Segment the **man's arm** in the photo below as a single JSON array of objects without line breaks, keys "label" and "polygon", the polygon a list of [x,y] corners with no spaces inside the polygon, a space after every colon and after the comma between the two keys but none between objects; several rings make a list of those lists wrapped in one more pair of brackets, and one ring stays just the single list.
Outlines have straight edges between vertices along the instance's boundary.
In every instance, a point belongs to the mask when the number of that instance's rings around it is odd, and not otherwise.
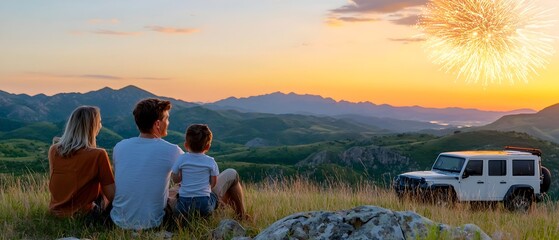
[{"label": "man's arm", "polygon": [[217,164],[213,158],[212,157],[213,166],[211,171],[210,172],[210,187],[213,189],[215,186],[217,182],[217,177],[219,174],[219,169]]},{"label": "man's arm", "polygon": [[[171,177],[174,183],[180,183],[182,180],[182,169],[179,167],[183,164],[180,163],[182,162],[180,158],[178,159],[176,159],[171,169]],[[180,148],[179,149],[180,151]]]}]

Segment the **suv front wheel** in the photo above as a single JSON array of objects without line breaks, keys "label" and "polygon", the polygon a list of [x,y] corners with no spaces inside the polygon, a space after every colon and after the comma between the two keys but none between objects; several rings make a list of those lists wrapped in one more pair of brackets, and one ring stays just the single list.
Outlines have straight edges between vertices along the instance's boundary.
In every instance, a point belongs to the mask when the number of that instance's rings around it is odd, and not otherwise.
[{"label": "suv front wheel", "polygon": [[453,207],[456,201],[456,196],[454,190],[451,188],[440,188],[432,190],[431,201],[431,203],[438,206],[447,207]]}]

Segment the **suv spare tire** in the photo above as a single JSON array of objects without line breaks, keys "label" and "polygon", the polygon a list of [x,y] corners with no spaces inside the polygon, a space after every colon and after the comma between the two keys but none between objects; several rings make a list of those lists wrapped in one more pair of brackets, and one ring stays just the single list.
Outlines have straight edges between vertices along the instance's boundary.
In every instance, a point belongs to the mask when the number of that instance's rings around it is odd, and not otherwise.
[{"label": "suv spare tire", "polygon": [[545,167],[542,166],[541,169],[541,173],[543,177],[542,181],[540,185],[540,191],[541,193],[545,193],[549,190],[551,183],[551,174],[550,170]]}]

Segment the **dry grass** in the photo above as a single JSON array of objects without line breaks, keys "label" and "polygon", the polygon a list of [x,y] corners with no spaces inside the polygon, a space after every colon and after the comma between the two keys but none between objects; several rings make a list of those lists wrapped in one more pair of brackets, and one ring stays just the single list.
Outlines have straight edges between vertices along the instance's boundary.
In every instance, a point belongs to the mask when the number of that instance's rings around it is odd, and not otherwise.
[{"label": "dry grass", "polygon": [[[299,179],[294,180],[275,181],[262,184],[245,184],[245,198],[248,211],[254,220],[240,222],[248,229],[249,235],[253,236],[272,223],[293,213],[304,211],[329,211],[347,209],[362,205],[374,205],[397,211],[412,210],[434,221],[456,226],[468,223],[476,224],[490,235],[500,236],[504,239],[559,239],[559,208],[555,202],[535,204],[529,213],[512,213],[504,210],[500,204],[493,208],[475,208],[467,204],[460,204],[450,209],[426,204],[400,200],[391,191],[366,184],[354,187],[334,182],[322,184],[329,187],[324,187]],[[47,206],[49,199],[46,175],[28,175],[17,178],[0,175],[0,239],[50,239],[70,236],[94,239],[132,239],[132,232],[115,229],[105,229],[99,226],[85,227],[81,221],[70,219],[57,219],[47,214]],[[197,221],[174,231],[173,239],[206,239],[210,231],[224,218],[230,218],[234,215],[231,209],[223,209],[206,221]],[[134,239],[160,239],[158,231],[147,231]]]}]

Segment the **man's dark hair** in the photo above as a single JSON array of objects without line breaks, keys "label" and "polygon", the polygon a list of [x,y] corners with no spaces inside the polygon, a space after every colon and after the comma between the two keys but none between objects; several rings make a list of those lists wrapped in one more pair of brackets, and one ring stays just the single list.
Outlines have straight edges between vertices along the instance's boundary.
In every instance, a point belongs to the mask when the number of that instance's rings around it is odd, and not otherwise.
[{"label": "man's dark hair", "polygon": [[154,123],[158,120],[162,120],[164,116],[163,113],[171,109],[171,103],[172,102],[155,98],[147,98],[149,99],[144,99],[137,103],[133,112],[135,122],[140,132],[145,133],[150,133],[152,129]]},{"label": "man's dark hair", "polygon": [[186,133],[186,142],[190,150],[195,153],[199,153],[203,151],[205,147],[211,143],[212,139],[212,133],[208,126],[204,124],[193,124],[188,127]]}]

